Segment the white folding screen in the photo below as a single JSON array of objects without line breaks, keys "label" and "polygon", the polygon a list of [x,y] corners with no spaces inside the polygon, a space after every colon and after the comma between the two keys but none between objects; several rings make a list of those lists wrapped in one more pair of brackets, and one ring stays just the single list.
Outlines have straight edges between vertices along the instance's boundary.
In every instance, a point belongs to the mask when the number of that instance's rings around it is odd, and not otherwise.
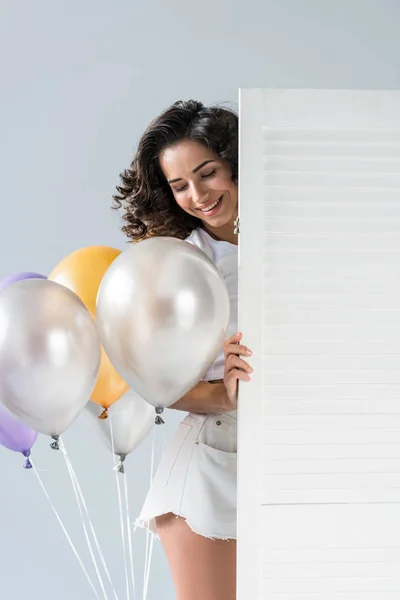
[{"label": "white folding screen", "polygon": [[400,596],[400,91],[270,90],[241,90],[240,107],[240,217],[239,320],[245,343],[253,349],[253,382],[239,386],[238,600],[398,600]]}]

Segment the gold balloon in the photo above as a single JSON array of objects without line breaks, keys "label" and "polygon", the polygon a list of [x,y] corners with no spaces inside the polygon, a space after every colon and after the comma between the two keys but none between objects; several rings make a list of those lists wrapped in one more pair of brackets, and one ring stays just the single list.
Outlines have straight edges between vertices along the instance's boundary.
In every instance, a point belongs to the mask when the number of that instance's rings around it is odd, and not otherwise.
[{"label": "gold balloon", "polygon": [[[96,303],[98,291],[102,280],[106,272],[112,263],[122,251],[110,247],[100,246],[92,246],[77,250],[66,257],[53,269],[48,279],[63,285],[77,294],[94,318],[96,318]],[[98,378],[91,397],[92,401],[106,409],[119,399],[128,389],[128,385],[117,372],[103,348],[101,348],[101,360]],[[104,418],[107,413],[103,413]]]}]

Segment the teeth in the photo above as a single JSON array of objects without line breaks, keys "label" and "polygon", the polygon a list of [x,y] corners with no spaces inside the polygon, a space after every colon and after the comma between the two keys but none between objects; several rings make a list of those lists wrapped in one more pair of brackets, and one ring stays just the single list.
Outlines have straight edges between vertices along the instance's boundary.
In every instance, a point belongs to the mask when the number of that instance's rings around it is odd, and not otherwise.
[{"label": "teeth", "polygon": [[219,199],[218,199],[215,203],[210,206],[209,206],[205,209],[200,209],[202,213],[203,212],[209,212],[211,210],[220,202],[221,198]]}]

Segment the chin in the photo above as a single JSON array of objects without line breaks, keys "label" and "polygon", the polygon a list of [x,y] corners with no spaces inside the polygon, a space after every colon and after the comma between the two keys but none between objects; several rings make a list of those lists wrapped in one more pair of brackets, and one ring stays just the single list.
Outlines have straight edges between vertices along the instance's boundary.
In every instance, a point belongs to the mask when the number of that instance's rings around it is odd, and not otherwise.
[{"label": "chin", "polygon": [[207,225],[212,228],[220,228],[225,227],[231,224],[233,220],[231,219],[227,219],[220,218],[215,220],[211,219],[202,221]]},{"label": "chin", "polygon": [[213,218],[208,219],[209,224],[215,227],[222,227],[231,224],[232,222],[232,226],[235,219],[235,216],[234,211],[227,211],[227,213],[223,214],[217,215]]}]

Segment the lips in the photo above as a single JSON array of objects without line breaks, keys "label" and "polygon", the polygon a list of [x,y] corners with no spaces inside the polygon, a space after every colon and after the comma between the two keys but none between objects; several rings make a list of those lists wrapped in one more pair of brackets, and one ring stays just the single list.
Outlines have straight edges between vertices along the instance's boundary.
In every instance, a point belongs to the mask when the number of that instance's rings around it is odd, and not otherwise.
[{"label": "lips", "polygon": [[221,195],[221,196],[217,201],[210,203],[204,207],[198,209],[200,212],[205,213],[209,212],[218,206],[223,197],[223,195]]}]

